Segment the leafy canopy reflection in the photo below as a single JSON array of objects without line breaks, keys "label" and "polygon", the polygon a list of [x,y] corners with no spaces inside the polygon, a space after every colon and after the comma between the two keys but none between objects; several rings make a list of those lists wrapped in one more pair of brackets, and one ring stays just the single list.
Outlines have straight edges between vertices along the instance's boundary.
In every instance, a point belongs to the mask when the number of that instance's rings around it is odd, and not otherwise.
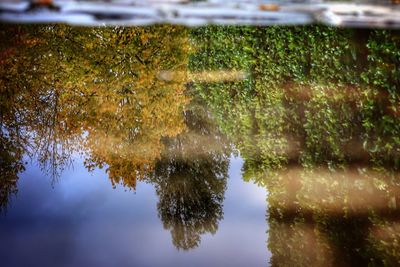
[{"label": "leafy canopy reflection", "polygon": [[241,69],[248,73],[247,78],[239,82],[197,83],[196,87],[203,98],[211,108],[224,133],[228,135],[244,160],[243,177],[266,187],[269,192],[268,200],[269,248],[272,253],[271,264],[275,266],[383,266],[392,266],[400,264],[399,246],[400,190],[399,184],[400,134],[399,104],[400,34],[392,31],[339,29],[319,26],[301,27],[217,27],[211,26],[195,30],[194,36],[198,52],[191,56],[190,68],[198,70]]},{"label": "leafy canopy reflection", "polygon": [[[143,177],[153,169],[155,160],[159,158],[163,145],[160,138],[168,136],[175,136],[185,129],[182,113],[189,98],[184,95],[188,44],[184,28],[167,26],[140,28],[73,28],[61,25],[53,26],[33,26],[6,26],[1,31],[2,39],[8,41],[2,43],[1,54],[1,125],[2,163],[6,175],[2,175],[2,183],[6,184],[17,180],[17,174],[23,169],[22,154],[38,157],[43,169],[49,171],[56,177],[63,168],[70,163],[71,155],[74,151],[83,151],[87,168],[107,166],[107,171],[113,184],[120,183],[135,189],[136,180]],[[165,81],[158,78],[157,74],[165,69],[178,71],[182,74],[172,81]],[[4,186],[8,192],[16,191],[8,186]]]}]

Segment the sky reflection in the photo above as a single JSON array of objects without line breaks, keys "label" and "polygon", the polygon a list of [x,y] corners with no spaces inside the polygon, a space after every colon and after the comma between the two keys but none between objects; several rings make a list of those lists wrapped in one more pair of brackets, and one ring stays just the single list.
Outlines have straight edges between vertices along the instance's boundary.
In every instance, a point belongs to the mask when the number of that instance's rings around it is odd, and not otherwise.
[{"label": "sky reflection", "polygon": [[215,235],[205,234],[197,250],[179,251],[172,245],[170,232],[164,229],[157,215],[157,198],[153,185],[138,182],[136,192],[118,186],[113,189],[106,173],[100,169],[89,174],[79,158],[75,158],[74,168],[65,171],[53,188],[48,177],[43,176],[40,170],[32,164],[28,165],[19,182],[19,192],[12,202],[6,217],[0,219],[0,254],[3,266],[28,266],[32,263],[36,266],[225,266],[242,266],[248,264],[252,266],[264,266],[268,256],[265,248],[266,236],[265,211],[265,190],[251,183],[246,183],[241,180],[240,169],[243,163],[240,158],[231,158],[228,183],[224,204],[224,218],[219,225],[219,230]]}]

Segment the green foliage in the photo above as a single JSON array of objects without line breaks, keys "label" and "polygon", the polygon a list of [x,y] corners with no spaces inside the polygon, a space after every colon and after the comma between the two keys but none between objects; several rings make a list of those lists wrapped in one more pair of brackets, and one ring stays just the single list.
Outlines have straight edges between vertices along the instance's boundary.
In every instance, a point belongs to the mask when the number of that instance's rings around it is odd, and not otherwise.
[{"label": "green foliage", "polygon": [[400,37],[397,32],[383,31],[373,31],[370,36],[367,45],[369,53],[368,56],[368,66],[362,74],[363,81],[371,87],[365,94],[368,100],[361,104],[361,108],[362,122],[365,129],[364,138],[364,146],[371,154],[375,162],[379,164],[394,164],[398,169],[400,166],[400,121],[399,117],[400,113],[399,107],[400,99],[400,41]]},{"label": "green foliage", "polygon": [[266,186],[268,193],[269,248],[272,253],[271,264],[275,266],[395,266],[400,264],[398,249],[399,242],[397,221],[399,209],[399,127],[399,61],[400,45],[398,32],[339,29],[317,26],[305,27],[207,27],[195,30],[192,39],[201,46],[190,59],[190,67],[194,69],[216,70],[241,68],[247,72],[247,78],[238,82],[196,83],[195,88],[211,108],[222,130],[230,139],[238,152],[244,160],[243,178]]},{"label": "green foliage", "polygon": [[196,49],[190,60],[190,68],[196,70],[230,70],[239,68],[248,73],[244,80],[236,82],[198,83],[194,86],[212,109],[222,130],[231,138],[237,149],[245,159],[244,176],[247,180],[261,172],[271,172],[281,169],[287,162],[296,162],[309,166],[317,164],[326,164],[332,167],[367,158],[374,159],[375,164],[397,163],[399,127],[397,111],[399,101],[397,91],[398,76],[398,34],[394,32],[345,30],[319,26],[303,27],[216,27],[212,26],[194,30],[191,35]]}]

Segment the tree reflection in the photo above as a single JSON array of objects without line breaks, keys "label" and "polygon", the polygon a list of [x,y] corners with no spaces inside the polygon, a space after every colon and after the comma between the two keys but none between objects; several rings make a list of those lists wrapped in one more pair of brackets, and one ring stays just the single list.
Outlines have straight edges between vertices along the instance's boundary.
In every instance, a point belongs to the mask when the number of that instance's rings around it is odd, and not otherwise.
[{"label": "tree reflection", "polygon": [[5,41],[0,44],[0,75],[0,169],[0,213],[6,210],[12,195],[17,193],[18,174],[24,170],[23,156],[25,152],[24,148],[27,141],[23,134],[24,130],[22,123],[25,113],[20,109],[22,101],[18,98],[18,94],[21,94],[21,87],[25,85],[14,79],[17,73],[17,69],[13,65],[13,58],[18,56],[21,51],[15,48],[25,49],[26,45],[21,38],[8,39],[8,35],[14,36],[19,34],[18,29],[9,29],[3,28],[0,32],[0,38]]},{"label": "tree reflection", "polygon": [[8,138],[4,132],[3,131],[3,126],[0,135],[0,213],[6,210],[11,196],[17,192],[17,188],[18,174],[24,170],[24,165],[22,159],[23,152],[18,143],[16,145],[13,141],[12,138]]},{"label": "tree reflection", "polygon": [[[1,71],[1,96],[0,106],[1,118],[2,172],[2,184],[5,192],[14,192],[6,181],[16,181],[18,173],[23,170],[22,159],[23,155],[38,159],[43,170],[49,172],[55,180],[71,160],[71,156],[75,151],[83,154],[88,169],[106,166],[112,184],[121,183],[131,188],[135,188],[137,178],[142,178],[153,169],[155,160],[159,158],[163,145],[160,141],[162,137],[178,135],[185,127],[182,114],[189,97],[184,94],[186,78],[187,58],[187,32],[183,27],[162,26],[142,28],[74,28],[62,25],[40,26],[13,26],[9,25],[2,28],[1,32],[2,42],[0,51]],[[156,76],[163,70],[177,70],[181,75],[172,81],[163,81]],[[14,170],[13,178],[6,179],[10,174],[10,169]],[[3,199],[10,195],[2,192]]]},{"label": "tree reflection", "polygon": [[[113,185],[119,184],[134,190],[138,179],[146,179],[155,184],[160,198],[158,205],[159,214],[165,228],[170,229],[175,247],[186,250],[199,245],[201,235],[205,233],[215,233],[222,218],[222,204],[226,187],[229,147],[208,113],[199,102],[192,102],[190,108],[186,109],[190,96],[184,93],[187,81],[188,42],[186,29],[181,27],[163,26],[140,28],[73,28],[59,25],[55,26],[36,26],[6,27],[3,33],[4,37],[15,36],[3,48],[2,89],[8,98],[1,101],[2,122],[1,199],[5,204],[12,193],[16,193],[16,182],[23,167],[22,159],[24,155],[38,158],[43,170],[49,171],[56,178],[71,160],[71,155],[76,152],[81,153],[89,170],[105,167]],[[175,73],[173,79],[163,79],[159,76],[166,71]]]},{"label": "tree reflection", "polygon": [[[400,133],[399,100],[399,32],[371,30],[360,31],[313,26],[309,27],[271,27],[265,28],[233,27],[209,27],[197,29],[198,53],[192,57],[191,66],[199,70],[216,69],[245,69],[248,73],[248,78],[240,82],[198,83],[196,87],[215,115],[224,133],[228,135],[244,159],[243,176],[245,180],[252,180],[266,187],[269,192],[268,200],[269,248],[272,253],[271,265],[278,266],[395,266],[400,265],[399,245],[400,235],[399,184]],[[209,59],[208,54],[217,56]]]},{"label": "tree reflection", "polygon": [[[83,91],[89,95],[80,114],[82,117],[81,124],[87,135],[84,146],[86,150],[90,151],[86,163],[89,169],[98,166],[108,166],[107,171],[113,184],[119,183],[135,189],[136,180],[144,177],[153,170],[155,160],[159,158],[163,147],[161,137],[174,136],[184,130],[184,126],[182,113],[188,98],[184,94],[186,78],[187,58],[187,40],[184,28],[164,26],[146,29],[141,28],[131,29],[115,29],[96,33],[106,37],[99,43],[84,42],[87,52],[83,53],[89,58],[88,66],[84,66],[77,79],[80,83],[84,82],[84,88],[72,86],[75,91]],[[182,75],[171,81],[164,81],[158,78],[158,74],[165,69],[179,70]],[[76,59],[77,63],[82,61],[80,57]],[[72,38],[79,38],[75,34]],[[73,100],[77,97],[72,94]]]},{"label": "tree reflection", "polygon": [[226,141],[201,105],[192,102],[190,107],[185,113],[185,120],[187,131],[174,138],[164,138],[164,142],[166,148],[163,152],[161,159],[157,161],[151,181],[155,184],[159,201],[157,205],[159,215],[165,228],[171,231],[173,243],[178,249],[186,250],[197,247],[200,243],[200,235],[207,233],[213,234],[217,231],[219,222],[223,216],[222,205],[225,191],[229,158],[229,148]]},{"label": "tree reflection", "polygon": [[[139,178],[154,183],[159,198],[158,211],[165,228],[171,231],[173,242],[177,248],[186,250],[198,246],[202,234],[215,233],[223,216],[222,210],[230,149],[219,128],[229,137],[244,160],[243,175],[245,180],[254,180],[269,190],[269,247],[273,254],[271,264],[276,265],[381,265],[399,265],[399,174],[400,162],[399,69],[399,33],[384,31],[354,31],[316,26],[303,28],[207,27],[193,30],[191,36],[197,43],[189,61],[188,29],[170,26],[135,28],[77,28],[54,26],[11,26],[1,29],[0,76],[0,172],[1,176],[0,207],[6,207],[10,195],[16,192],[18,175],[24,168],[23,155],[38,157],[41,166],[55,176],[69,163],[73,152],[82,152],[88,170],[105,167],[113,185],[120,183],[134,189]],[[214,79],[203,79],[192,86],[213,111],[213,116],[194,101],[186,108],[191,96],[185,93],[187,86],[188,68],[201,74],[211,70],[222,70],[216,73],[249,73],[244,80],[228,79],[218,82]],[[218,126],[211,120],[214,115],[217,119]],[[172,73],[173,79],[165,79]]]}]

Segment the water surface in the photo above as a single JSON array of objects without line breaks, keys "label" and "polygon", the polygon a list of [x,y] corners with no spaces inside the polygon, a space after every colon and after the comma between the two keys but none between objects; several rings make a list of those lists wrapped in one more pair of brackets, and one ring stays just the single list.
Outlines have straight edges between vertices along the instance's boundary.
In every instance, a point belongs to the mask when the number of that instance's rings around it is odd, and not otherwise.
[{"label": "water surface", "polygon": [[330,28],[322,26],[292,27],[231,27],[211,26],[190,29],[184,27],[163,25],[144,27],[85,28],[60,25],[3,25],[0,32],[3,41],[0,47],[0,144],[1,148],[0,161],[0,254],[3,266],[365,266],[396,266],[400,264],[399,244],[400,232],[400,131],[399,106],[400,35],[396,31]]}]

